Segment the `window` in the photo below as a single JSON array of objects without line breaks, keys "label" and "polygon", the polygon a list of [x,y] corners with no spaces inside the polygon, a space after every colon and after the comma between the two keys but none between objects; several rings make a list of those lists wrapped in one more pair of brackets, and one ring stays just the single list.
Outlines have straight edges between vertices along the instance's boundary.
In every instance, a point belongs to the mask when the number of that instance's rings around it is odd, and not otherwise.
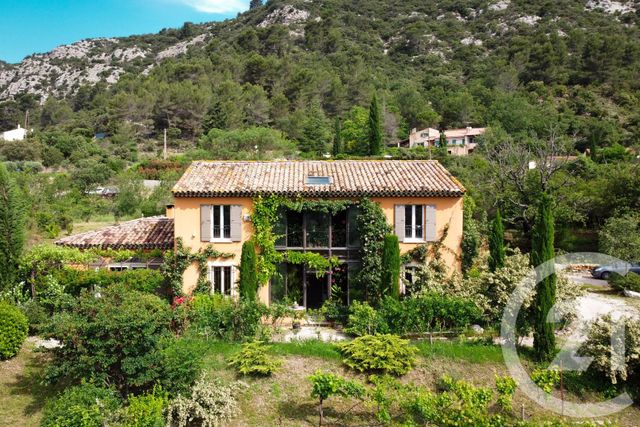
[{"label": "window", "polygon": [[231,205],[215,205],[211,207],[212,211],[213,239],[220,240],[226,240],[231,238]]},{"label": "window", "polygon": [[405,205],[405,241],[412,240],[422,241],[424,238],[424,205]]},{"label": "window", "polygon": [[327,176],[308,176],[306,182],[307,185],[327,185],[331,184],[331,178]]},{"label": "window", "polygon": [[211,285],[211,294],[218,294],[230,296],[234,295],[234,279],[235,274],[234,267],[230,265],[210,264],[209,274],[209,278]]},{"label": "window", "polygon": [[401,293],[407,296],[411,295],[413,290],[413,286],[416,282],[418,277],[418,267],[414,265],[404,265],[403,280],[401,280],[401,285],[400,289]]}]

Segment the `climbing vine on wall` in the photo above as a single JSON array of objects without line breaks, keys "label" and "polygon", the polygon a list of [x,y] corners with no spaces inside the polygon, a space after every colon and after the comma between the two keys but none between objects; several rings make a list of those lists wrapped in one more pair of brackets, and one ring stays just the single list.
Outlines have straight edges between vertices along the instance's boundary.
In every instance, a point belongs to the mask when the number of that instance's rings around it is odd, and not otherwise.
[{"label": "climbing vine on wall", "polygon": [[208,279],[208,260],[211,258],[231,258],[235,255],[231,253],[222,253],[209,246],[202,248],[195,254],[191,253],[189,249],[185,247],[181,238],[177,238],[175,250],[166,252],[164,256],[164,261],[161,270],[165,277],[172,292],[174,297],[183,296],[183,275],[186,270],[193,262],[197,263],[199,274],[195,293],[208,293],[210,289],[210,285]]}]

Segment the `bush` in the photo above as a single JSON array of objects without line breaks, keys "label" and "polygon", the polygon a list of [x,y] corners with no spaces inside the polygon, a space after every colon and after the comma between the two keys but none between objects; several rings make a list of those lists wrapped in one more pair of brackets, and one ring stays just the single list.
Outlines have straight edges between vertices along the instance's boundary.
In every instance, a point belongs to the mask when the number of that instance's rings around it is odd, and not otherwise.
[{"label": "bush", "polygon": [[214,339],[237,341],[250,340],[257,336],[261,326],[262,316],[268,313],[267,307],[254,301],[237,301],[221,295],[203,295],[196,295],[189,304],[188,311],[188,318],[192,326],[198,333]]},{"label": "bush", "polygon": [[33,334],[37,334],[41,332],[46,326],[50,320],[50,316],[46,309],[40,304],[34,300],[30,300],[19,306],[19,308],[27,318],[29,326],[29,333]]},{"label": "bush", "polygon": [[168,405],[168,398],[167,393],[163,391],[161,387],[154,387],[152,392],[137,396],[130,396],[128,400],[128,405],[122,409],[119,419],[119,424],[129,427],[165,427],[165,422],[164,413],[165,409]]},{"label": "bush", "polygon": [[179,427],[185,427],[189,425],[216,426],[222,425],[236,415],[239,409],[236,396],[243,389],[243,384],[238,382],[226,384],[219,379],[208,381],[203,375],[193,386],[188,397],[179,396],[170,403],[167,413],[167,425]]},{"label": "bush", "polygon": [[496,375],[495,379],[496,385],[496,389],[498,393],[498,398],[497,402],[500,407],[506,412],[512,411],[512,400],[516,390],[517,390],[517,382],[512,378],[508,376],[501,377]]},{"label": "bush", "polygon": [[416,348],[410,345],[409,340],[404,340],[394,335],[365,335],[357,338],[350,342],[339,344],[339,348],[343,356],[343,362],[351,368],[360,372],[399,375],[403,375],[409,372],[412,368],[415,361]]},{"label": "bush", "polygon": [[45,406],[41,423],[41,427],[102,427],[120,406],[120,401],[115,391],[110,389],[100,388],[91,384],[84,384],[66,389],[55,399],[48,402]]},{"label": "bush", "polygon": [[546,393],[550,394],[553,390],[560,382],[560,374],[559,370],[555,369],[535,369],[531,374],[531,378],[533,382],[537,385]]},{"label": "bush", "polygon": [[123,285],[130,289],[148,293],[162,293],[166,281],[160,271],[148,269],[128,270],[117,272],[110,271],[105,269],[96,270],[80,270],[69,268],[63,268],[54,272],[53,275],[59,282],[65,284],[65,288],[71,295],[79,295],[82,290],[87,289],[92,289],[97,286],[103,288],[115,285]]},{"label": "bush", "polygon": [[269,347],[258,341],[243,344],[241,351],[230,358],[229,365],[235,368],[239,374],[243,375],[266,376],[270,376],[281,364],[280,360],[275,360],[269,357],[267,353]]},{"label": "bush", "polygon": [[54,381],[63,377],[74,379],[86,379],[93,378],[107,382],[125,394],[133,390],[142,390],[151,386],[162,374],[162,369],[159,351],[164,338],[168,336],[172,317],[169,305],[156,296],[127,289],[123,286],[112,286],[95,295],[87,291],[82,293],[76,305],[70,312],[58,314],[53,318],[51,331],[48,335],[59,340],[64,345],[53,350],[54,357],[48,369],[48,378]]},{"label": "bush", "polygon": [[635,292],[640,292],[640,275],[632,272],[628,272],[625,276],[621,275],[617,273],[613,273],[611,279],[610,277],[609,284],[615,289],[621,291],[627,290]]},{"label": "bush", "polygon": [[344,331],[348,333],[357,336],[371,335],[378,333],[384,333],[388,331],[388,329],[383,319],[375,309],[366,302],[362,302],[354,301],[350,307],[348,319],[348,326]]},{"label": "bush", "polygon": [[320,311],[327,321],[342,324],[342,325],[347,324],[349,312],[349,307],[345,305],[338,299],[333,297],[325,301],[322,306]]},{"label": "bush", "polygon": [[16,355],[27,337],[28,333],[29,325],[27,317],[16,307],[4,302],[0,302],[0,359],[7,359]]},{"label": "bush", "polygon": [[177,338],[169,337],[164,339],[161,345],[160,355],[161,371],[160,382],[164,390],[174,396],[178,394],[187,392],[201,374],[204,366],[204,357],[206,350],[202,341],[185,337]]}]

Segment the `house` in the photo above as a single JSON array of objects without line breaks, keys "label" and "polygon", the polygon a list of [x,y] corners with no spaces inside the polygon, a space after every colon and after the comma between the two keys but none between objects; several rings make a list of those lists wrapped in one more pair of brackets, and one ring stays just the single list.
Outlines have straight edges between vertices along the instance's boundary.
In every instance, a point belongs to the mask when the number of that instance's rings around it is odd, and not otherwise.
[{"label": "house", "polygon": [[[210,259],[207,266],[213,291],[235,296],[242,244],[254,236],[252,219],[255,198],[273,195],[291,199],[314,200],[346,200],[356,202],[366,197],[380,205],[388,223],[400,239],[401,252],[405,253],[421,245],[443,239],[443,260],[451,272],[460,270],[463,204],[462,199],[465,189],[438,161],[346,161],[299,161],[243,162],[219,161],[193,163],[173,188],[175,237],[193,252],[211,245],[220,252],[234,254],[233,258]],[[259,289],[259,299],[266,304],[285,300],[294,301],[308,308],[318,308],[329,296],[331,284],[338,281],[347,295],[351,295],[350,280],[358,269],[361,261],[359,232],[356,224],[357,204],[332,214],[309,210],[300,212],[289,210],[280,210],[276,233],[279,237],[275,249],[279,251],[313,252],[338,258],[340,262],[339,281],[331,270],[325,276],[305,266],[285,263],[278,266],[279,275]],[[184,273],[183,290],[188,294],[196,288],[199,275],[198,265],[194,262]]]},{"label": "house", "polygon": [[[59,239],[57,244],[82,248],[109,248],[166,249],[180,244],[192,254],[215,250],[213,256],[206,258],[206,265],[201,265],[202,259],[189,263],[183,274],[183,292],[192,293],[201,281],[203,272],[212,292],[233,296],[238,294],[239,267],[243,243],[254,238],[255,201],[275,196],[290,201],[308,201],[300,210],[285,206],[278,210],[273,229],[276,239],[273,250],[283,253],[314,253],[337,261],[335,268],[319,271],[300,263],[284,262],[277,265],[277,275],[259,288],[259,300],[267,305],[281,301],[294,302],[307,308],[319,308],[331,293],[331,285],[338,286],[343,292],[347,303],[360,297],[352,279],[361,265],[361,236],[356,219],[359,211],[358,203],[366,197],[380,206],[385,220],[399,237],[401,253],[438,242],[441,258],[451,273],[460,271],[464,187],[438,162],[429,160],[401,161],[342,160],[338,161],[202,161],[193,162],[173,188],[174,205],[168,207],[166,217],[145,218],[94,232]],[[308,206],[322,201],[342,206],[334,211],[318,210]],[[404,277],[410,278],[416,264],[410,263],[404,266]]]},{"label": "house", "polygon": [[16,129],[3,132],[0,135],[0,139],[6,141],[21,141],[25,139],[27,135],[28,131],[20,126],[19,123]]},{"label": "house", "polygon": [[[486,128],[477,128],[467,127],[462,129],[448,129],[443,132],[447,145],[447,150],[449,154],[456,155],[467,155],[473,152],[477,146],[476,137],[485,133]],[[397,146],[410,148],[421,147],[435,147],[439,146],[442,137],[440,131],[433,128],[429,128],[418,130],[414,128],[411,131],[408,140],[401,141]]]}]

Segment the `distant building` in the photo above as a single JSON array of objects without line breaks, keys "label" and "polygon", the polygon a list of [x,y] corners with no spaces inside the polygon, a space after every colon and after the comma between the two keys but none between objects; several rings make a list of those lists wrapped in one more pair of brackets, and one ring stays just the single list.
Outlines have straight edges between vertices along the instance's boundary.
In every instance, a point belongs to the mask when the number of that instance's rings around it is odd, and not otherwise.
[{"label": "distant building", "polygon": [[28,132],[27,129],[22,128],[19,124],[17,128],[12,130],[6,131],[0,134],[0,139],[7,141],[21,141],[25,139]]},{"label": "distant building", "polygon": [[[449,129],[444,131],[444,137],[447,142],[447,151],[453,155],[466,155],[472,153],[476,147],[476,142],[475,138],[480,135],[484,134],[486,128],[476,128],[469,127],[460,129]],[[438,147],[441,137],[441,132],[433,128],[429,128],[418,130],[414,128],[411,132],[408,140],[401,141],[398,145],[401,147],[415,148],[416,147]]]}]

